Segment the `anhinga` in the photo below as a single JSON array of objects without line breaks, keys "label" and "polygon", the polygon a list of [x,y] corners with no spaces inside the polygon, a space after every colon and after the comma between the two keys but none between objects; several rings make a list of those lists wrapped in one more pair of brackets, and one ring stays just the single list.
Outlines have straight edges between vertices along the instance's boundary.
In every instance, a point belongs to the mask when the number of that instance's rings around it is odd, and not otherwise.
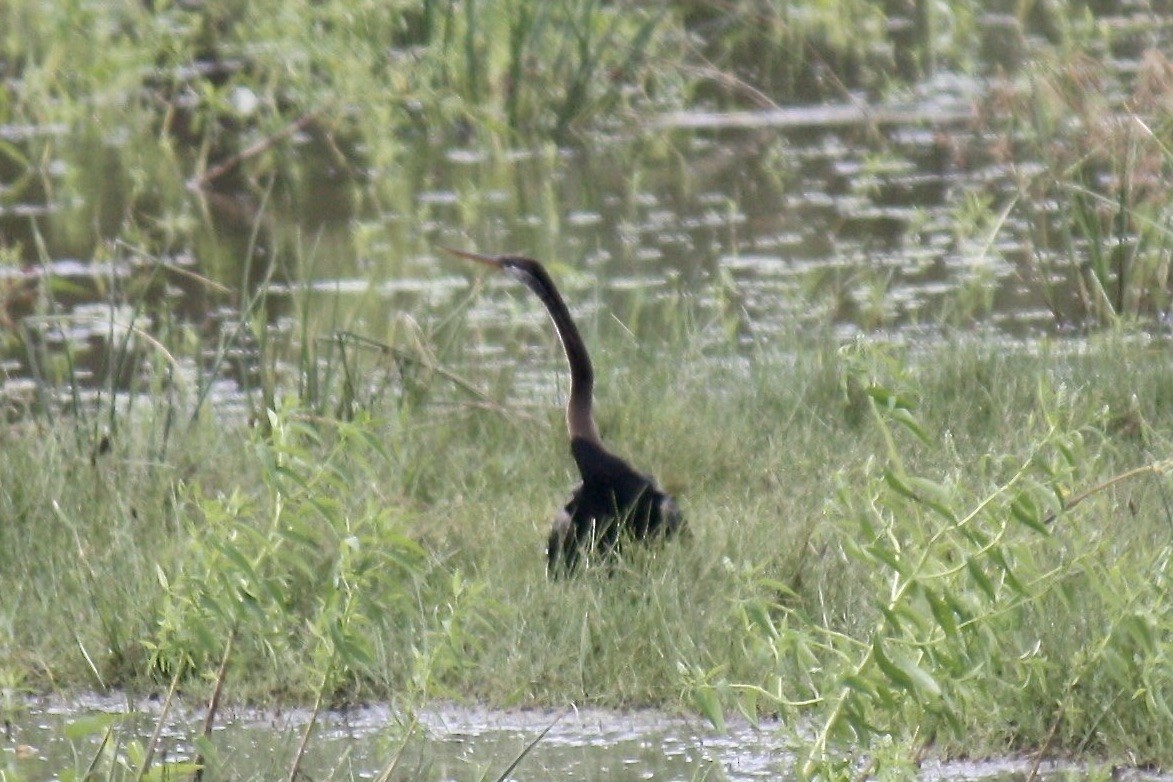
[{"label": "anhinga", "polygon": [[454,255],[485,264],[521,281],[541,300],[553,322],[570,368],[571,382],[566,414],[571,450],[582,479],[571,498],[554,520],[547,547],[547,574],[553,577],[573,571],[584,551],[594,550],[604,555],[613,553],[624,536],[643,539],[674,533],[683,526],[682,516],[673,498],[661,490],[650,476],[639,472],[603,445],[592,412],[594,374],[588,352],[566,304],[546,270],[538,261],[525,257],[508,255],[495,257],[443,248]]}]

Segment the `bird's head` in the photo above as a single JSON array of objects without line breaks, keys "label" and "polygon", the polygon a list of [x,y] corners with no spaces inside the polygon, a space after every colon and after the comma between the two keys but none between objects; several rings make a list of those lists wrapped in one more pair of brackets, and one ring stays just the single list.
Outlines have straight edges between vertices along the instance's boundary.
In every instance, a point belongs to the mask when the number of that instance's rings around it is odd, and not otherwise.
[{"label": "bird's head", "polygon": [[483,264],[502,272],[522,282],[528,287],[535,290],[539,287],[554,287],[540,262],[528,257],[517,255],[506,255],[492,256],[464,251],[443,246],[439,246],[442,250],[455,256]]}]

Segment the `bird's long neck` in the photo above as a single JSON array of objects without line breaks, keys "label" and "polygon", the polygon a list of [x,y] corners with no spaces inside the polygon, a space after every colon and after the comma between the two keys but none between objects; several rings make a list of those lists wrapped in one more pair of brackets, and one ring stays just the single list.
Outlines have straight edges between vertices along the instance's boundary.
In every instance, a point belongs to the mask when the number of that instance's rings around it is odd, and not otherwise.
[{"label": "bird's long neck", "polygon": [[570,392],[566,415],[568,429],[571,439],[578,437],[602,446],[592,410],[594,377],[592,364],[587,350],[568,308],[551,279],[540,265],[536,264],[526,279],[527,284],[541,300],[553,322],[569,365],[571,380]]}]

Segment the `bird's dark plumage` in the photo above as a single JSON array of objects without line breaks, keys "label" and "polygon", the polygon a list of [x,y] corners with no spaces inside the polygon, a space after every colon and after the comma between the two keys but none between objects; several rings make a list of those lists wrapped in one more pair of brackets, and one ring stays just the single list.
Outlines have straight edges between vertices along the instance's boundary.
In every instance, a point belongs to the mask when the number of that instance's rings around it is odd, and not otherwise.
[{"label": "bird's dark plumage", "polygon": [[577,567],[581,554],[592,551],[602,556],[615,553],[624,534],[638,540],[676,533],[684,522],[674,499],[660,489],[652,478],[635,470],[626,461],[587,439],[574,437],[571,442],[571,451],[583,480],[555,521],[547,545],[548,571],[553,577],[571,572]]}]

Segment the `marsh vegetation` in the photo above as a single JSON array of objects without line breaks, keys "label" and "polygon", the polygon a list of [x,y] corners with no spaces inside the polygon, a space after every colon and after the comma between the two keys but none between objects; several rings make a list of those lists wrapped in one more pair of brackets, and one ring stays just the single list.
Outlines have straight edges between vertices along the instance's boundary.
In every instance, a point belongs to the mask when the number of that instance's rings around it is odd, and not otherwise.
[{"label": "marsh vegetation", "polygon": [[[1070,2],[1026,3],[991,14],[984,3],[667,4],[498,2],[16,3],[0,6],[0,337],[4,423],[0,433],[0,676],[6,715],[25,693],[120,690],[323,709],[379,700],[406,715],[442,698],[501,707],[648,706],[701,715],[719,728],[731,714],[776,721],[803,777],[906,774],[925,754],[1067,756],[1158,768],[1173,763],[1173,619],[1169,597],[1173,407],[1169,349],[1171,173],[1167,10]],[[547,582],[542,549],[551,514],[575,479],[561,432],[559,358],[539,314],[503,289],[435,263],[435,243],[524,252],[549,262],[601,367],[597,417],[603,438],[640,457],[684,507],[691,538],[625,553],[617,565]],[[147,739],[133,750],[78,758],[116,779],[160,768]],[[783,109],[815,102],[859,109],[798,121]],[[703,132],[682,119],[735,111],[733,126]],[[311,737],[312,717],[291,750],[291,777]],[[5,755],[0,773],[22,779],[20,759]],[[215,757],[196,739],[184,764]]]}]

